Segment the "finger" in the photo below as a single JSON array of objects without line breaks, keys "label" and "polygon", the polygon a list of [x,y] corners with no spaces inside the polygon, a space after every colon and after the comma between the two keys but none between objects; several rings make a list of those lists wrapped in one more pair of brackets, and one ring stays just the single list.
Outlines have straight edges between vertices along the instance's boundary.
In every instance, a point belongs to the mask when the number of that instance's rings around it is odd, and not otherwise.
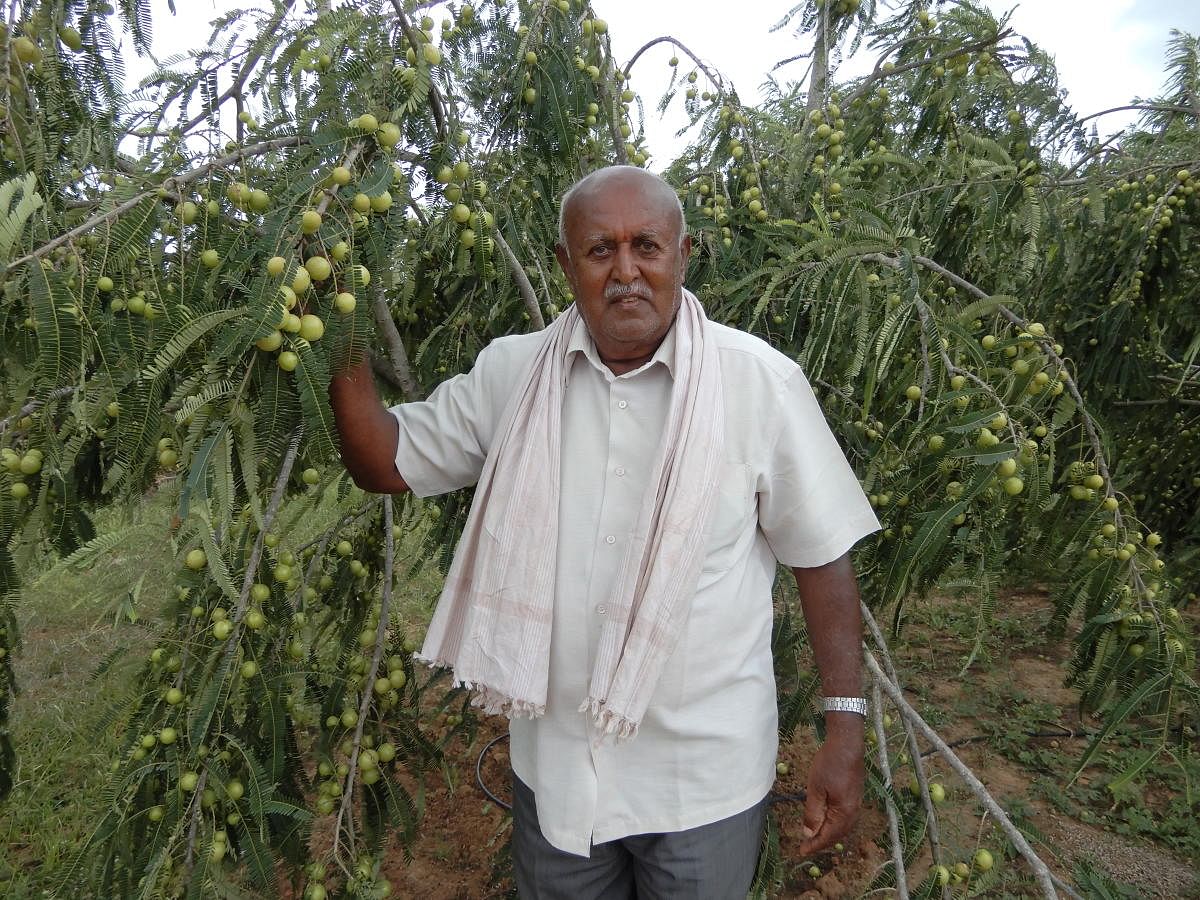
[{"label": "finger", "polygon": [[810,785],[807,795],[802,823],[801,836],[806,839],[810,839],[821,830],[826,819],[827,801],[825,790]]},{"label": "finger", "polygon": [[847,836],[854,824],[855,817],[846,815],[834,807],[827,811],[820,828],[809,838],[802,843],[798,851],[803,855],[808,855],[827,849],[840,840]]}]

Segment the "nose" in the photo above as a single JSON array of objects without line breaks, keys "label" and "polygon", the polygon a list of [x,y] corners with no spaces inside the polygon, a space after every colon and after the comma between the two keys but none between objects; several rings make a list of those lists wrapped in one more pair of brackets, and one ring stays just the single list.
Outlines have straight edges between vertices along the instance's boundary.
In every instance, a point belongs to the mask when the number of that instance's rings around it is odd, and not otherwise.
[{"label": "nose", "polygon": [[613,279],[623,284],[628,284],[634,281],[639,275],[635,257],[630,243],[622,242],[616,245],[611,273]]}]

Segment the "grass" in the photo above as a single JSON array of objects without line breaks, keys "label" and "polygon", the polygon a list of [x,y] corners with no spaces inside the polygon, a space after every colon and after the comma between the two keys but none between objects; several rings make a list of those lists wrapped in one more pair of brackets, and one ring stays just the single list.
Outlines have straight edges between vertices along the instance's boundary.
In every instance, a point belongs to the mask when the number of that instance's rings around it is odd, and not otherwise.
[{"label": "grass", "polygon": [[[110,510],[97,518],[98,532],[133,526],[132,538],[113,555],[84,573],[55,564],[39,578],[29,579],[17,612],[25,647],[14,659],[18,689],[12,712],[12,731],[18,758],[14,789],[0,816],[0,895],[12,899],[42,896],[70,860],[100,812],[110,763],[120,743],[120,724],[111,715],[154,640],[154,601],[168,589],[171,549],[164,523],[175,498],[167,490],[132,511],[131,519],[124,523]],[[139,607],[130,606],[130,591],[144,572]]]}]

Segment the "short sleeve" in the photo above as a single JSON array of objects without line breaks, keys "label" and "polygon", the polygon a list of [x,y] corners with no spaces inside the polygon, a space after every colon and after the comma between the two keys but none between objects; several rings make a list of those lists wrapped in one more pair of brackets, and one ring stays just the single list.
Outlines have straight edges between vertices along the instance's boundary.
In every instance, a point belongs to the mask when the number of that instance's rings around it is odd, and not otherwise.
[{"label": "short sleeve", "polygon": [[480,475],[513,382],[514,362],[510,348],[498,346],[506,339],[497,339],[480,352],[471,370],[448,379],[437,386],[426,400],[401,404],[388,409],[399,425],[395,465],[398,472],[416,496],[426,497],[450,492],[476,483]]},{"label": "short sleeve", "polygon": [[804,373],[798,367],[784,385],[776,413],[780,418],[779,429],[766,458],[765,467],[758,480],[759,526],[778,561],[789,567],[819,567],[840,557],[862,538],[881,527],[853,471],[829,427]]}]

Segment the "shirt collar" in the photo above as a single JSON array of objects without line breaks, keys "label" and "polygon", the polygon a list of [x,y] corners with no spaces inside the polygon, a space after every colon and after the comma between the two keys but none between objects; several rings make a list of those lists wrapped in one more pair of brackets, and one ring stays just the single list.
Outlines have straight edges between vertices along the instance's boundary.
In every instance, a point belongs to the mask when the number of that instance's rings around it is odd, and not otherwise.
[{"label": "shirt collar", "polygon": [[[580,352],[599,370],[612,375],[611,371],[600,359],[598,351],[581,314],[577,319],[569,340],[567,350],[568,372],[573,353]],[[665,365],[673,379],[674,373],[677,316],[647,365],[658,363]]]}]

